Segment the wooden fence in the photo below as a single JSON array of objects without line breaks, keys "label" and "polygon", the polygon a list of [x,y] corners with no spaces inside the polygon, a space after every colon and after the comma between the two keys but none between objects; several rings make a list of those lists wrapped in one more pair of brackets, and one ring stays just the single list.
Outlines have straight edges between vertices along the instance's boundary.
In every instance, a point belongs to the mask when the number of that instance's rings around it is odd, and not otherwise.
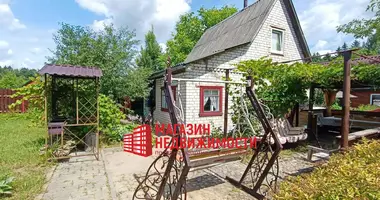
[{"label": "wooden fence", "polygon": [[14,103],[21,98],[13,98],[10,96],[16,92],[10,89],[0,89],[0,113],[19,112],[23,113],[27,111],[28,106],[28,102],[27,101],[23,101],[22,104],[13,109],[9,109],[9,105],[13,104]]}]

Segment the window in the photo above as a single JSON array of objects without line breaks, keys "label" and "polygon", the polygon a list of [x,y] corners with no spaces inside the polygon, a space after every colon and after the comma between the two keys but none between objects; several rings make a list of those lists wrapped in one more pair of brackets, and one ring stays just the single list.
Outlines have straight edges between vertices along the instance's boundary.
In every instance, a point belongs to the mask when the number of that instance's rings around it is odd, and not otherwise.
[{"label": "window", "polygon": [[[162,87],[161,90],[161,111],[168,112],[168,108],[167,103],[165,98],[165,94],[164,87]],[[172,86],[172,90],[174,98],[175,102],[176,100],[176,86]]]},{"label": "window", "polygon": [[371,105],[375,105],[380,106],[380,94],[371,94],[370,103]]},{"label": "window", "polygon": [[200,116],[221,116],[222,114],[222,98],[223,86],[200,86]]},{"label": "window", "polygon": [[271,44],[272,44],[271,50],[274,54],[275,53],[283,54],[283,31],[276,29],[272,29],[272,40]]}]

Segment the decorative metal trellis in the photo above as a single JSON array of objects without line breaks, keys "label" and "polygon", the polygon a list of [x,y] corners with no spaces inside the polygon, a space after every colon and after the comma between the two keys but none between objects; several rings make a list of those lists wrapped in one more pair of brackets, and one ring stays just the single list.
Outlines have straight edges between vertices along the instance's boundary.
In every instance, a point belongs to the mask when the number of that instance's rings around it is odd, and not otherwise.
[{"label": "decorative metal trellis", "polygon": [[38,72],[45,77],[45,117],[48,129],[47,130],[46,145],[54,158],[58,159],[79,156],[94,155],[98,160],[99,156],[99,110],[98,106],[99,84],[101,73],[100,69],[95,68],[72,66],[67,66],[47,65]]},{"label": "decorative metal trellis", "polygon": [[[248,84],[246,88],[246,94],[256,113],[256,118],[260,121],[264,133],[261,137],[258,147],[252,151],[254,152],[240,180],[238,181],[226,176],[226,179],[232,184],[259,199],[264,199],[268,192],[277,188],[277,179],[279,171],[278,162],[278,156],[282,147],[277,136],[273,131],[271,124],[268,120],[268,113],[265,113],[261,105],[251,88],[251,78],[247,79]],[[153,162],[148,169],[144,177],[137,177],[139,184],[134,193],[133,199],[152,199],[161,200],[162,198],[166,200],[186,199],[186,179],[191,167],[196,166],[190,160],[187,148],[169,150],[170,145],[166,148]],[[181,119],[180,113],[175,105],[174,97],[171,88],[172,76],[170,67],[166,71],[164,84],[165,94],[165,98],[167,103],[171,122],[173,129],[179,127],[174,125],[180,123],[184,123]],[[181,135],[178,129],[171,142],[178,142],[187,135]],[[175,147],[180,145],[173,145]]]}]

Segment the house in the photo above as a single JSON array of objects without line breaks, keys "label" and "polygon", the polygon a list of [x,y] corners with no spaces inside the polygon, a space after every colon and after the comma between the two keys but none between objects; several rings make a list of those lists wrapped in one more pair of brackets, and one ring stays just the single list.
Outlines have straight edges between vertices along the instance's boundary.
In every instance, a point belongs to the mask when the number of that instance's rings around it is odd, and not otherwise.
[{"label": "house", "polygon": [[[305,39],[293,4],[291,0],[258,0],[235,14],[205,31],[205,32],[190,53],[184,63],[172,67],[173,74],[173,78],[199,79],[210,80],[221,80],[225,75],[225,70],[233,68],[236,63],[245,60],[258,59],[267,55],[275,61],[286,61],[310,57],[310,53]],[[180,81],[172,87],[177,107],[183,106],[184,119],[186,123],[210,123],[215,127],[220,127],[222,131],[224,126],[225,87],[225,83],[193,82]],[[153,113],[153,120],[166,124],[170,122],[167,107],[164,96],[163,85],[163,80],[164,70],[154,74],[150,77],[154,82],[154,101],[155,107]],[[233,114],[231,107],[233,101],[229,97],[228,102],[229,107],[228,114],[228,131],[234,127],[231,118]],[[242,78],[243,75],[233,70],[230,73],[230,78],[236,81]]]},{"label": "house", "polygon": [[373,105],[380,106],[380,91],[379,89],[369,88],[360,88],[356,89],[353,89],[350,93],[358,97],[354,99],[351,99],[351,106],[353,107],[357,107],[361,105]]}]

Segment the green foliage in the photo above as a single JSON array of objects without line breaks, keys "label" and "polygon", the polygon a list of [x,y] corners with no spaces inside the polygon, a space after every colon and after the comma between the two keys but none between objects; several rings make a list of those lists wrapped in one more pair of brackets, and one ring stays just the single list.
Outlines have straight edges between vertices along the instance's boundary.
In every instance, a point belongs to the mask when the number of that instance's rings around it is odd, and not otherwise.
[{"label": "green foliage", "polygon": [[193,11],[180,16],[180,20],[176,23],[175,31],[173,34],[173,38],[167,42],[167,52],[171,59],[173,65],[183,62],[186,58],[202,35],[205,31],[207,29],[222,21],[238,11],[236,7],[225,6],[219,9],[215,7],[208,9],[202,7],[198,10],[196,15]]},{"label": "green foliage", "polygon": [[11,195],[12,193],[12,189],[13,189],[11,185],[14,179],[14,177],[5,177],[4,180],[1,180],[0,178],[0,195]]},{"label": "green foliage", "polygon": [[40,76],[37,76],[33,78],[30,78],[31,83],[15,90],[17,91],[12,96],[12,98],[20,98],[16,102],[10,105],[10,109],[14,109],[19,105],[21,105],[23,101],[28,101],[29,105],[28,106],[28,114],[29,118],[34,124],[39,125],[44,122],[44,114],[43,116],[44,108],[44,82]]},{"label": "green foliage", "polygon": [[128,70],[128,78],[129,80],[124,85],[126,93],[130,95],[128,96],[133,100],[137,98],[144,97],[148,96],[150,88],[149,87],[149,81],[148,79],[152,72],[150,69],[146,68],[139,68],[135,69],[132,69]]},{"label": "green foliage", "polygon": [[361,111],[370,111],[375,110],[380,108],[380,106],[367,104],[368,105],[359,105],[358,108],[357,108],[354,110]]},{"label": "green foliage", "polygon": [[[323,90],[332,90],[343,83],[343,61],[341,57],[337,57],[327,65],[328,66],[312,63],[297,63],[289,64],[273,63],[271,59],[262,58],[258,60],[253,60],[243,61],[237,64],[237,69],[245,74],[253,77],[253,84],[258,87],[256,92],[260,98],[267,101],[267,104],[275,116],[282,116],[290,111],[294,107],[296,103],[305,103],[307,99],[306,90],[310,88],[314,84],[323,88]],[[380,68],[376,65],[369,65],[359,64],[352,67],[351,80],[376,85],[380,85],[380,79],[376,78],[380,76]]]},{"label": "green foliage", "polygon": [[116,103],[111,99],[105,95],[101,94],[99,97],[99,101],[100,129],[104,135],[104,137],[107,142],[120,141],[119,133],[117,129],[119,128],[120,124],[120,120],[125,118],[125,116],[120,110]]},{"label": "green foliage", "polygon": [[22,86],[26,81],[25,77],[17,76],[15,72],[11,71],[8,71],[0,75],[0,88],[9,89],[14,89]]},{"label": "green foliage", "polygon": [[112,25],[106,26],[103,31],[97,32],[87,27],[69,25],[63,23],[61,27],[53,37],[56,47],[54,51],[52,51],[53,57],[48,58],[50,63],[61,64],[65,64],[85,66],[96,66],[101,68],[103,72],[103,75],[101,83],[101,93],[110,96],[114,99],[120,98],[124,96],[133,96],[133,94],[129,94],[125,86],[131,78],[128,75],[128,70],[133,68],[132,64],[135,53],[136,55],[135,46],[139,43],[135,39],[135,33],[127,28],[121,28],[117,29]]},{"label": "green foliage", "polygon": [[154,72],[154,71],[158,71],[164,69],[165,65],[165,62],[163,62],[163,54],[161,48],[158,43],[156,39],[156,37],[153,31],[153,26],[151,30],[145,35],[145,47],[141,47],[140,55],[136,58],[136,63],[140,68],[144,68],[149,69]]},{"label": "green foliage", "polygon": [[342,108],[339,104],[338,102],[334,102],[332,106],[331,107],[332,110],[342,110]]},{"label": "green foliage", "polygon": [[138,126],[140,125],[133,123],[129,123],[131,124],[125,124],[127,125],[122,124],[118,125],[116,129],[117,135],[115,135],[115,141],[121,141],[125,133],[126,134],[132,133],[133,130]]},{"label": "green foliage", "polygon": [[337,27],[337,31],[348,34],[353,34],[355,38],[367,38],[367,40],[364,44],[364,48],[366,48],[366,53],[371,54],[375,54],[379,52],[380,42],[380,0],[371,0],[366,10],[368,12],[374,13],[374,17],[367,19],[355,19],[348,23]]},{"label": "green foliage", "polygon": [[275,197],[275,199],[283,200],[298,199],[302,200],[321,199],[380,199],[380,170],[378,170],[380,167],[380,141],[370,141],[364,140],[363,144],[358,144],[352,149],[344,154],[337,154],[332,156],[327,164],[327,165],[319,167],[309,174],[293,177],[281,184],[279,192]]}]

